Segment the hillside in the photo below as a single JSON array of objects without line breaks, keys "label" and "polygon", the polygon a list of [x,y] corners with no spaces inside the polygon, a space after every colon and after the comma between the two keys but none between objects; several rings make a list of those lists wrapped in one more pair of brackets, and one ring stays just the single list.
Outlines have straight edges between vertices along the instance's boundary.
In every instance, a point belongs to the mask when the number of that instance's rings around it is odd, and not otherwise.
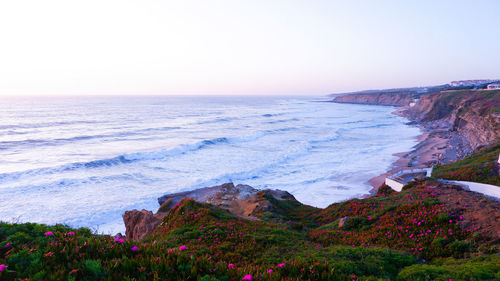
[{"label": "hillside", "polygon": [[459,161],[445,165],[435,166],[433,172],[433,177],[451,180],[469,181],[490,184],[500,186],[500,181],[498,159],[500,152],[500,142],[493,146],[485,148]]},{"label": "hillside", "polygon": [[402,88],[395,89],[373,90],[363,91],[340,94],[333,94],[329,96],[334,97],[333,101],[337,103],[371,104],[372,105],[401,106],[408,106],[416,100],[423,94],[428,93],[436,92],[449,89],[450,87],[446,85],[441,85],[439,86],[424,87]]},{"label": "hillside", "polygon": [[477,91],[465,90],[458,91],[444,91],[422,95],[414,107],[410,107],[403,111],[403,115],[408,117],[412,120],[418,121],[431,126],[440,126],[464,136],[468,141],[471,148],[475,150],[483,146],[496,143],[500,138],[500,90],[491,91],[481,90]]},{"label": "hillside", "polygon": [[154,232],[139,241],[92,234],[86,229],[72,229],[67,227],[32,224],[0,224],[0,263],[6,266],[0,274],[1,279],[64,280],[286,280],[490,280],[500,279],[500,236],[500,203],[484,198],[479,194],[462,190],[458,187],[433,181],[422,181],[408,184],[401,193],[394,193],[385,186],[375,196],[365,199],[356,199],[334,204],[324,209],[307,207],[290,198],[280,200],[259,191],[256,196],[272,205],[252,213],[259,219],[245,219],[215,205],[197,202],[189,198],[183,199],[167,212]]}]

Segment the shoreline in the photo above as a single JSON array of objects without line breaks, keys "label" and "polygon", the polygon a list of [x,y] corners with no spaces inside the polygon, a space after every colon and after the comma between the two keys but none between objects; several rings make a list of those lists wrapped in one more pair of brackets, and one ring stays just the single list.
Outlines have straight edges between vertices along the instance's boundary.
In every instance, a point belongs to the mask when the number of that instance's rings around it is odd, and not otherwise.
[{"label": "shoreline", "polygon": [[399,157],[391,166],[388,171],[368,180],[368,182],[372,187],[369,192],[370,196],[376,193],[379,187],[384,183],[387,176],[402,170],[412,168],[428,168],[435,165],[453,162],[462,158],[471,153],[471,150],[462,151],[459,147],[468,147],[469,144],[466,138],[457,132],[451,131],[449,125],[434,121],[426,122],[422,122],[418,120],[414,120],[407,114],[408,106],[396,108],[396,110],[391,113],[408,119],[410,125],[418,126],[422,133],[417,138],[417,142],[410,151],[394,153],[393,156]]}]

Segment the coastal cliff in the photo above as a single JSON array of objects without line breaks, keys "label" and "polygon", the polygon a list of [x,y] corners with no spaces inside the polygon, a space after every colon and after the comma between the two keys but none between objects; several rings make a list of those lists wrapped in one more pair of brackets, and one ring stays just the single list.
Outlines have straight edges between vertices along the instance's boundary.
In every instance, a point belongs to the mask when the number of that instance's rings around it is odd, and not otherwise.
[{"label": "coastal cliff", "polygon": [[332,94],[329,96],[333,97],[333,102],[340,103],[367,104],[374,105],[399,106],[409,106],[418,100],[421,95],[428,93],[433,93],[451,88],[447,85],[437,85],[439,86],[405,88],[401,88],[378,90],[371,90],[338,94]]},{"label": "coastal cliff", "polygon": [[408,92],[386,92],[364,93],[343,95],[335,97],[333,101],[339,103],[367,104],[374,105],[399,106],[407,106],[414,102],[418,95],[413,92]]},{"label": "coastal cliff", "polygon": [[420,94],[411,91],[389,92],[360,93],[348,94],[335,97],[332,102],[341,103],[349,103],[383,105],[387,105],[401,107],[397,113],[408,118],[412,121],[417,122],[427,130],[431,130],[455,132],[464,136],[473,151],[481,147],[491,145],[500,139],[500,91],[496,90],[447,90]]},{"label": "coastal cliff", "polygon": [[[417,125],[423,130],[423,135],[419,138],[419,142],[412,151],[399,154],[401,158],[395,164],[391,172],[410,167],[429,167],[433,165],[450,163],[466,157],[478,149],[495,144],[500,138],[500,91],[494,90],[438,90],[434,87],[433,91],[418,94],[414,91],[386,92],[382,91],[365,93],[351,93],[333,98],[333,102],[340,103],[351,103],[398,106],[398,110],[394,113],[410,119],[411,124]],[[379,186],[384,175],[370,180],[375,187]]]},{"label": "coastal cliff", "polygon": [[412,120],[421,122],[429,128],[438,127],[449,130],[451,132],[456,132],[466,138],[471,149],[475,150],[481,147],[491,145],[497,142],[500,138],[500,91],[481,91],[462,90],[460,91],[445,91],[422,95],[414,107],[408,107],[401,111],[402,115],[407,117]]}]

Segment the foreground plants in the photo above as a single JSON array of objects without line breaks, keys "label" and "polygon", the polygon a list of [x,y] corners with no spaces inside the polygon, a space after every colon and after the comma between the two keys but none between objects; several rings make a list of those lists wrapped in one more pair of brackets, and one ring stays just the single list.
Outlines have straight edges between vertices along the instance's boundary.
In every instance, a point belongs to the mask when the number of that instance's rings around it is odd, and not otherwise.
[{"label": "foreground plants", "polygon": [[400,194],[383,187],[377,195],[367,199],[343,202],[312,212],[310,208],[288,208],[293,213],[287,214],[286,202],[277,202],[280,212],[279,217],[275,214],[261,214],[261,220],[249,220],[236,217],[217,207],[185,199],[171,210],[154,233],[140,242],[94,234],[87,229],[72,229],[61,225],[51,226],[30,223],[22,224],[0,223],[0,279],[5,280],[20,279],[41,280],[304,280],[500,280],[500,257],[497,243],[479,232],[481,225],[477,224],[464,229],[463,222],[466,218],[439,199],[432,182],[418,182],[407,186]]}]

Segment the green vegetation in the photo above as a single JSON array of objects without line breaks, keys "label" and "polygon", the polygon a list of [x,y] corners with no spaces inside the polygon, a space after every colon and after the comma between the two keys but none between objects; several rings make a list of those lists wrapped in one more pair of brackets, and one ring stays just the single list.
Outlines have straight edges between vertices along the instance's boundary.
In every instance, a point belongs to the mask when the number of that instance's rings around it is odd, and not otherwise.
[{"label": "green vegetation", "polygon": [[436,260],[430,265],[417,264],[404,268],[398,275],[397,280],[406,281],[443,280],[441,281],[456,280],[500,280],[500,256],[496,255],[489,255],[471,259],[457,259],[451,258]]},{"label": "green vegetation", "polygon": [[451,180],[455,180],[470,181],[491,184],[500,186],[500,178],[498,172],[498,167],[497,162],[500,151],[500,141],[499,143],[491,147],[479,151],[462,160],[449,164],[438,166],[435,167],[433,171],[433,177]]},{"label": "green vegetation", "polygon": [[[367,199],[355,199],[332,205],[324,209],[300,206],[290,201],[272,201],[275,214],[260,213],[262,220],[257,221],[239,218],[220,208],[186,199],[173,207],[153,234],[139,242],[116,239],[109,236],[92,234],[88,229],[72,229],[61,225],[51,226],[30,223],[22,224],[0,223],[0,264],[7,266],[0,273],[0,279],[65,280],[240,280],[249,275],[255,280],[499,280],[500,260],[495,250],[496,244],[487,245],[474,232],[461,230],[458,215],[450,212],[445,203],[441,202],[427,181],[420,181],[407,186],[399,194],[383,189],[376,195]],[[340,228],[338,222],[344,217],[344,226]],[[293,227],[295,223],[302,227]]]},{"label": "green vegetation", "polygon": [[459,111],[459,115],[464,112],[466,112],[469,110],[473,110],[481,116],[485,116],[487,114],[496,112],[500,112],[500,90],[482,90],[478,91],[466,90],[454,90],[450,91],[443,91],[439,93],[439,98],[436,100],[434,108],[438,109],[442,108],[446,106],[452,107],[464,102],[468,105]]}]

